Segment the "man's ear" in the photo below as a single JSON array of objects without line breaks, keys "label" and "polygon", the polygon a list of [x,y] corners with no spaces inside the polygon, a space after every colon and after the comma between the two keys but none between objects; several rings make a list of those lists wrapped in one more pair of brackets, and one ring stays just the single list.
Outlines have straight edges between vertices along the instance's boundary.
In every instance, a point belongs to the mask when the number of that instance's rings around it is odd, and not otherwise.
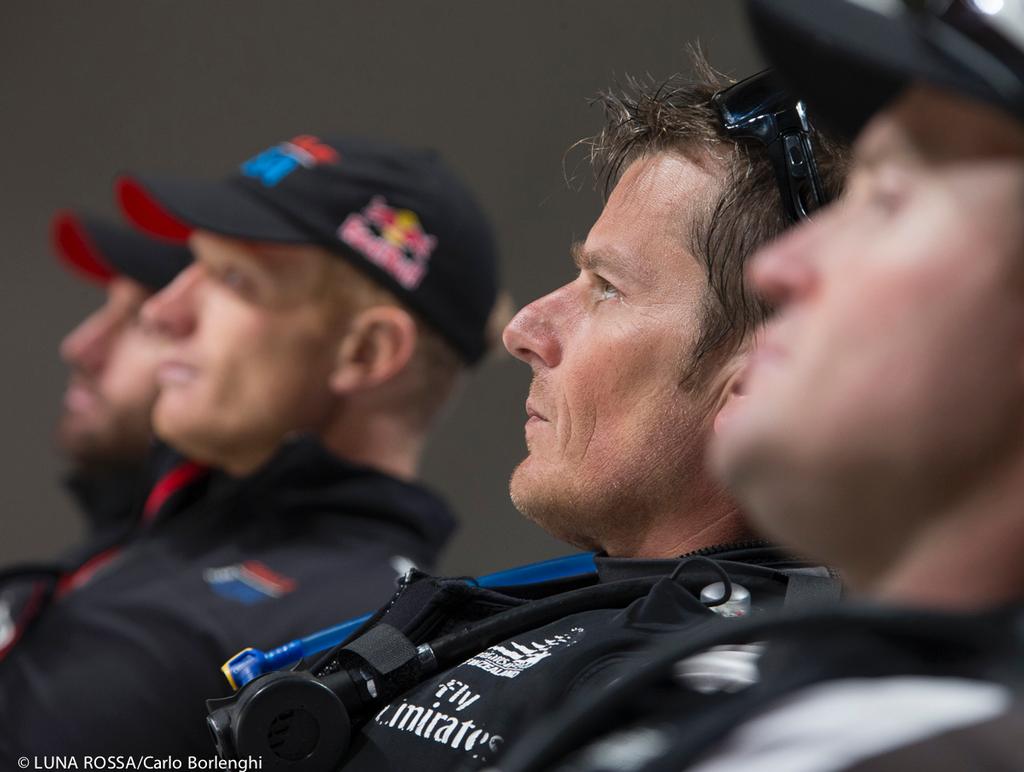
[{"label": "man's ear", "polygon": [[747,397],[746,382],[750,355],[748,350],[735,355],[726,370],[726,377],[716,413],[714,417],[713,428],[715,435],[730,420],[741,403]]},{"label": "man's ear", "polygon": [[339,344],[335,364],[330,379],[330,385],[333,392],[338,395],[351,394],[377,386],[390,380],[403,371],[411,359],[416,347],[418,334],[415,320],[406,310],[395,306],[375,306],[357,313]]}]

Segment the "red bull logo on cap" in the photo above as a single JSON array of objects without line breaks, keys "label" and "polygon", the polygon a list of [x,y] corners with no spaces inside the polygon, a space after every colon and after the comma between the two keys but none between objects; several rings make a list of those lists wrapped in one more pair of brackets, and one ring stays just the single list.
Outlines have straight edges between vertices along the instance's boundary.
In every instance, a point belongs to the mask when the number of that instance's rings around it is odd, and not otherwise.
[{"label": "red bull logo on cap", "polygon": [[273,187],[288,175],[300,167],[310,168],[322,163],[337,163],[340,158],[338,152],[312,135],[301,135],[288,141],[279,144],[260,153],[242,164],[241,171],[244,175],[258,179],[267,187]]},{"label": "red bull logo on cap", "polygon": [[350,214],[338,229],[338,238],[391,276],[404,288],[412,290],[418,287],[426,274],[430,256],[437,244],[437,239],[424,231],[416,213],[410,210],[391,208],[383,196],[375,196],[362,212]]}]

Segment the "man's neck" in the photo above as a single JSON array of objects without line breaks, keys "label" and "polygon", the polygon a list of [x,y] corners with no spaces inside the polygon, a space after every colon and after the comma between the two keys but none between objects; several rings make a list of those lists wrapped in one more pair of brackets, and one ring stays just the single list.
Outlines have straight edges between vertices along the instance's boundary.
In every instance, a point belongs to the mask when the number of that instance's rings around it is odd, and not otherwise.
[{"label": "man's neck", "polygon": [[712,506],[705,507],[700,510],[655,519],[642,533],[621,541],[607,540],[602,546],[611,557],[650,558],[670,558],[711,547],[733,544],[758,537],[732,502],[724,498]]},{"label": "man's neck", "polygon": [[871,595],[882,601],[903,605],[932,607],[954,611],[990,607],[1024,599],[1024,515],[1021,508],[1024,501],[1024,460],[993,479],[987,479],[946,511],[937,512],[888,570],[873,584],[866,588]]},{"label": "man's neck", "polygon": [[425,442],[425,436],[413,432],[400,420],[391,416],[370,415],[356,417],[348,416],[344,422],[338,422],[321,436],[324,446],[334,454],[354,464],[370,467],[406,481],[415,480],[418,476],[419,464]]}]

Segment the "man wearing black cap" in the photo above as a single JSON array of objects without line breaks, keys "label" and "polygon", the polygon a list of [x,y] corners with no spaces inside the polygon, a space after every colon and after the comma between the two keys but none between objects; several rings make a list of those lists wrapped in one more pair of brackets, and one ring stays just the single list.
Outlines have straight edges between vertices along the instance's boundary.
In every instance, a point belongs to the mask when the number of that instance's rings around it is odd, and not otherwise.
[{"label": "man wearing black cap", "polygon": [[59,351],[70,372],[57,431],[58,446],[74,466],[68,484],[85,515],[93,535],[123,525],[140,512],[145,462],[152,445],[151,410],[157,394],[156,369],[159,356],[159,342],[138,321],[144,300],[168,284],[192,259],[187,249],[148,238],[132,230],[95,218],[62,211],[52,221],[52,242],[57,255],[80,276],[105,287],[106,299],[102,306],[79,323],[63,340]]},{"label": "man wearing black cap", "polygon": [[[606,770],[608,759],[631,757],[633,770],[766,771],[1024,770],[1024,514],[1024,217],[1024,5],[1018,0],[918,3],[840,0],[757,0],[750,5],[763,48],[825,119],[857,140],[848,190],[833,208],[760,252],[751,262],[751,284],[779,309],[764,333],[749,380],[750,395],[715,439],[714,465],[765,533],[839,568],[858,599],[855,605],[750,625],[738,624],[649,653],[650,663],[623,678],[613,691],[581,700],[508,757],[504,772],[544,769]],[[730,678],[735,695],[697,693],[680,677],[706,649],[757,642],[762,654],[751,658],[750,688]]]},{"label": "man wearing black cap", "polygon": [[117,189],[125,213],[140,227],[165,238],[190,238],[198,262],[145,310],[146,321],[164,330],[174,343],[160,370],[162,392],[154,417],[160,436],[193,458],[244,475],[259,466],[291,432],[312,431],[337,455],[410,480],[415,476],[427,428],[452,389],[459,367],[477,362],[487,348],[488,320],[497,290],[492,240],[487,221],[470,196],[433,155],[400,152],[393,146],[360,140],[331,142],[303,135],[264,152],[244,164],[241,173],[224,184],[200,186],[124,178]]},{"label": "man wearing black cap", "polygon": [[52,600],[23,625],[23,636],[0,666],[0,756],[91,753],[213,755],[202,702],[226,691],[220,664],[246,646],[269,648],[382,603],[411,565],[430,566],[456,524],[445,503],[415,482],[426,435],[465,367],[479,361],[489,345],[488,322],[496,298],[497,264],[489,224],[471,195],[433,153],[356,139],[329,140],[305,136],[277,145],[243,164],[239,174],[219,183],[121,179],[118,196],[129,219],[160,237],[189,241],[196,260],[144,306],[142,323],[164,339],[153,425],[158,436],[186,458],[160,459],[162,474],[143,505],[144,529],[91,558],[41,591]]}]

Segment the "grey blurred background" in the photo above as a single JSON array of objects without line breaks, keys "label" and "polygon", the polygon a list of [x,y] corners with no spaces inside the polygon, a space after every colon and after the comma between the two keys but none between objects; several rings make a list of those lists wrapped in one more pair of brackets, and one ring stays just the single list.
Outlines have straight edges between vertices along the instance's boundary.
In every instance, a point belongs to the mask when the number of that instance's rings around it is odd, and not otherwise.
[{"label": "grey blurred background", "polygon": [[[600,209],[585,163],[578,168],[581,190],[570,189],[563,176],[563,156],[570,143],[597,130],[602,116],[586,100],[626,74],[664,75],[687,69],[686,42],[700,39],[715,66],[739,78],[759,67],[737,0],[399,0],[355,3],[350,0],[24,0],[0,6],[0,147],[7,158],[0,180],[0,298],[0,354],[5,395],[0,404],[0,564],[53,556],[80,536],[79,520],[60,484],[63,468],[51,440],[66,375],[56,353],[61,337],[101,300],[101,293],[63,271],[48,249],[47,227],[54,210],[71,206],[113,215],[110,179],[121,168],[218,176],[261,149],[298,133],[363,133],[438,148],[477,191],[499,234],[506,287],[522,305],[573,277],[567,246],[584,236]],[[425,470],[426,481],[449,497],[464,522],[441,568],[450,573],[478,573],[569,551],[518,516],[507,498],[507,477],[524,454],[524,401],[529,379],[528,367],[503,355],[478,372],[432,443]]]}]

